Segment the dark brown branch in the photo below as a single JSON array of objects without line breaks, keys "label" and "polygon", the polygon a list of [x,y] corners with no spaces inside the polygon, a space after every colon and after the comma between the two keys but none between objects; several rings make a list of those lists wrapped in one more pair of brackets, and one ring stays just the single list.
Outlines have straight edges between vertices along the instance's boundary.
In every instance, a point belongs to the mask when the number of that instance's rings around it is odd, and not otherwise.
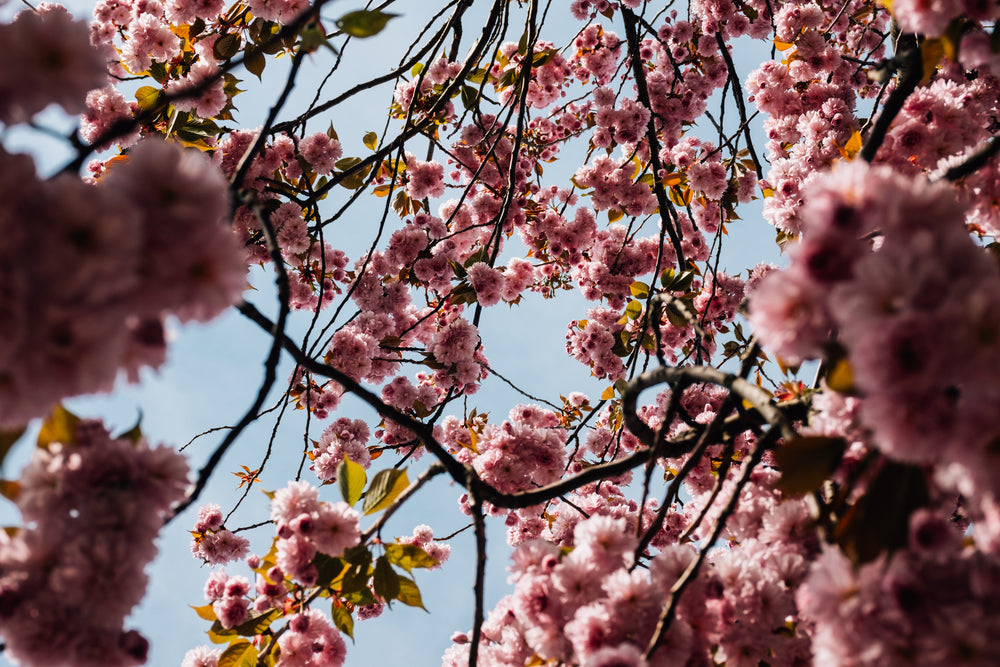
[{"label": "dark brown branch", "polygon": [[663,169],[659,156],[659,144],[656,131],[655,113],[653,111],[646,83],[645,73],[639,51],[639,43],[636,28],[637,19],[632,11],[623,7],[622,11],[637,94],[638,102],[650,111],[646,137],[648,141],[653,180],[653,189],[657,199],[661,223],[666,229],[674,249],[679,270],[686,269],[686,262],[681,242],[679,226],[675,226],[677,216],[660,179],[660,174]]},{"label": "dark brown branch", "polygon": [[909,95],[918,87],[923,75],[923,64],[919,46],[915,42],[915,38],[905,35],[899,40],[899,44],[908,43],[895,59],[899,62],[900,72],[900,77],[895,88],[890,95],[877,119],[860,152],[860,157],[867,162],[872,163],[893,121],[898,114]]},{"label": "dark brown branch", "polygon": [[685,378],[690,381],[715,384],[726,388],[748,402],[761,416],[765,421],[778,427],[782,436],[788,438],[793,437],[795,433],[788,418],[773,402],[772,396],[764,389],[740,377],[706,366],[676,368],[667,366],[642,374],[629,383],[623,397],[623,410],[625,423],[629,430],[648,446],[652,446],[654,441],[654,433],[637,415],[636,408],[638,395],[646,389],[665,383],[676,383]]},{"label": "dark brown branch", "polygon": [[485,616],[485,569],[487,557],[486,552],[486,533],[482,502],[475,490],[471,472],[467,483],[470,490],[470,509],[473,518],[476,540],[476,574],[474,588],[475,601],[474,618],[470,647],[469,660],[469,667],[476,667],[478,660],[478,652],[482,634],[482,628]]},{"label": "dark brown branch", "polygon": [[763,180],[762,167],[753,144],[741,83],[736,70],[734,62],[726,44],[720,32],[716,32],[716,40],[722,55],[726,63],[729,74],[729,79],[732,85],[733,95],[736,102],[748,150],[755,166],[755,170],[758,180]]},{"label": "dark brown branch", "polygon": [[373,525],[363,532],[360,541],[361,545],[365,543],[378,533],[391,516],[411,497],[424,485],[429,481],[440,474],[446,472],[444,466],[439,463],[434,463],[428,468],[401,493],[382,513]]},{"label": "dark brown branch", "polygon": [[959,180],[971,174],[985,166],[990,160],[1000,152],[1000,137],[994,137],[982,148],[968,157],[965,161],[949,169],[942,178],[947,181],[952,182]]}]

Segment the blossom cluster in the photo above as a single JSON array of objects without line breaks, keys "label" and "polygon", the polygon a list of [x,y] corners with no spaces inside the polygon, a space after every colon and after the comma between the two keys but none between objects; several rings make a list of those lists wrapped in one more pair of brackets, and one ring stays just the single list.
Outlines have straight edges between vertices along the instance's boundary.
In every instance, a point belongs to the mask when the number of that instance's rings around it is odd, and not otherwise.
[{"label": "blossom cluster", "polygon": [[85,110],[84,99],[90,90],[104,86],[107,79],[105,55],[102,51],[91,47],[86,23],[73,19],[65,7],[43,2],[36,10],[25,10],[18,13],[10,23],[0,24],[0,36],[10,55],[0,75],[0,123],[9,124],[26,122],[51,104],[59,104],[67,113],[80,113]]},{"label": "blossom cluster", "polygon": [[123,621],[143,596],[148,578],[143,569],[156,553],[154,541],[172,504],[183,497],[187,483],[187,465],[183,457],[167,446],[150,447],[144,439],[113,438],[100,421],[77,420],[67,437],[37,449],[23,472],[16,500],[26,526],[0,536],[0,626],[10,658],[24,664],[128,667],[145,663],[149,643],[137,631],[123,629]]},{"label": "blossom cluster", "polygon": [[[698,554],[694,548],[669,539],[660,542],[660,552],[650,558],[642,554],[644,568],[635,568],[637,538],[628,518],[605,515],[601,505],[583,504],[573,525],[554,544],[549,538],[523,541],[514,552],[510,569],[514,592],[499,602],[484,624],[480,658],[482,665],[520,665],[533,659],[556,660],[575,665],[667,665],[713,661],[753,664],[766,659],[788,665],[809,658],[809,642],[803,633],[787,630],[786,621],[795,614],[794,589],[806,574],[810,547],[792,539],[808,519],[803,506],[779,505],[766,477],[746,491],[746,512],[733,535],[740,547],[716,549],[710,554],[711,567],[704,567],[685,592],[674,619],[659,648],[648,662],[642,658],[673,587]],[[460,632],[443,658],[443,665],[462,665],[468,660],[469,636]],[[596,511],[588,518],[578,516],[584,508]]]},{"label": "blossom cluster", "polygon": [[[0,344],[0,423],[10,428],[42,415],[63,397],[109,390],[121,370],[134,380],[142,367],[162,365],[165,355],[164,317],[172,314],[183,320],[209,321],[239,299],[245,286],[245,256],[225,222],[228,210],[226,182],[202,155],[151,138],[135,146],[125,161],[110,168],[95,186],[68,174],[42,181],[27,157],[0,152],[0,188],[7,204],[0,218],[0,231],[6,240],[0,252],[0,281],[4,286],[1,304],[6,334]],[[28,220],[43,220],[46,224],[29,229]]]},{"label": "blossom cluster", "polygon": [[[260,658],[282,667],[341,667],[346,659],[346,646],[341,632],[350,633],[350,625],[335,624],[309,604],[321,593],[335,597],[334,608],[361,621],[380,616],[387,602],[378,596],[381,575],[371,569],[369,552],[360,543],[359,514],[343,502],[329,503],[319,500],[319,489],[305,482],[293,482],[271,494],[271,518],[277,535],[267,556],[239,554],[256,575],[255,584],[243,575],[231,575],[221,568],[210,573],[203,593],[209,604],[198,612],[204,617],[213,618],[222,630],[276,637],[276,658],[261,653]],[[435,541],[431,527],[420,524],[410,536],[400,538],[390,547],[418,560],[408,561],[412,566],[435,569],[450,557],[450,546]],[[219,507],[211,503],[200,509],[194,532],[225,532]],[[221,654],[203,646],[187,652],[185,667],[215,667]],[[242,626],[259,622],[263,618],[272,622],[284,618],[286,625],[279,633],[261,624],[248,632]],[[352,428],[347,421],[339,426],[342,435]],[[209,564],[216,565],[226,561],[217,560]],[[352,577],[358,580],[347,585]]]},{"label": "blossom cluster", "polygon": [[992,371],[1000,366],[994,335],[1000,330],[1000,272],[994,259],[973,242],[962,223],[963,214],[950,185],[908,178],[891,169],[855,162],[841,166],[809,189],[802,213],[803,239],[788,251],[793,262],[787,271],[774,271],[765,276],[752,295],[750,318],[764,345],[792,363],[828,353],[836,330],[836,343],[845,349],[857,389],[863,396],[860,415],[882,451],[899,460],[926,463],[948,461],[963,464],[981,489],[992,489],[996,462],[990,451],[992,435],[998,428],[994,407],[1000,390]]}]

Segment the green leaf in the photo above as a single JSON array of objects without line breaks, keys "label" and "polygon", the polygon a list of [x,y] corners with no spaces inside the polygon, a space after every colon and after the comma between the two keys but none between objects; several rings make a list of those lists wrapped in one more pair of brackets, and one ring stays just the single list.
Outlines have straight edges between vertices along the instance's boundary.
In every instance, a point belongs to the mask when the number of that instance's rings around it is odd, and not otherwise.
[{"label": "green leaf", "polygon": [[340,602],[340,600],[334,599],[331,611],[331,618],[334,624],[339,630],[353,639],[353,634],[354,620],[350,612],[345,605]]},{"label": "green leaf", "polygon": [[667,303],[664,312],[670,324],[678,328],[686,327],[689,323],[689,318],[687,313],[679,303],[672,301]]},{"label": "green leaf", "polygon": [[427,553],[422,547],[414,544],[407,544],[395,543],[385,546],[386,558],[393,564],[402,568],[409,572],[414,568],[425,568],[432,567],[439,562]]},{"label": "green leaf", "polygon": [[345,456],[337,468],[336,475],[339,488],[344,501],[353,506],[360,500],[367,480],[367,476],[364,469],[361,465],[354,462]]},{"label": "green leaf", "polygon": [[363,514],[370,515],[386,508],[408,487],[409,483],[405,469],[390,469],[381,471],[375,475],[369,488],[365,495],[363,506]]},{"label": "green leaf", "polygon": [[845,439],[820,436],[807,436],[788,441],[774,451],[774,456],[782,475],[776,485],[782,492],[795,496],[804,495],[820,488],[822,484],[836,469],[840,462],[846,447]]},{"label": "green leaf", "polygon": [[636,320],[641,316],[643,309],[642,303],[637,300],[631,300],[626,307],[625,312],[629,319]]},{"label": "green leaf", "polygon": [[216,60],[221,61],[229,60],[239,51],[241,40],[239,33],[230,33],[221,36],[213,46],[213,54]]},{"label": "green leaf", "polygon": [[219,658],[217,664],[218,667],[255,667],[257,662],[257,651],[250,641],[240,640],[230,645],[222,654]]},{"label": "green leaf", "polygon": [[67,410],[61,403],[54,407],[49,415],[42,424],[37,440],[38,447],[45,448],[54,443],[72,444],[75,439],[75,430],[80,418]]},{"label": "green leaf", "polygon": [[376,603],[376,598],[370,589],[367,586],[343,595],[343,599],[357,606],[364,606]]},{"label": "green leaf", "polygon": [[519,40],[517,47],[517,51],[521,56],[525,56],[529,47],[528,41],[529,37],[529,31],[526,29]]},{"label": "green leaf", "polygon": [[363,137],[363,144],[371,150],[376,150],[378,143],[378,136],[376,132],[371,131],[366,133]]},{"label": "green leaf", "polygon": [[518,71],[515,67],[510,69],[505,71],[501,76],[497,84],[497,88],[501,90],[511,86],[517,77]]},{"label": "green leaf", "polygon": [[399,577],[399,592],[397,598],[400,602],[412,607],[417,607],[426,610],[423,604],[420,592],[415,582],[405,577]]},{"label": "green leaf", "polygon": [[167,72],[165,63],[161,61],[153,61],[148,70],[149,75],[155,80],[164,85],[169,78]]},{"label": "green leaf", "polygon": [[334,558],[320,552],[318,552],[312,562],[313,566],[317,568],[317,580],[315,586],[318,588],[325,588],[344,573],[348,565],[340,558]]},{"label": "green leaf", "polygon": [[371,575],[371,554],[365,545],[359,545],[346,551],[342,559],[349,564],[341,576],[339,584],[339,591],[341,595],[348,596],[353,593],[367,589],[369,579]]},{"label": "green leaf", "polygon": [[400,578],[389,562],[386,556],[380,556],[376,562],[373,579],[373,586],[376,594],[387,602],[398,598],[400,591]]},{"label": "green leaf", "polygon": [[844,515],[834,530],[834,537],[846,555],[856,564],[869,562],[885,551],[891,552],[907,546],[910,516],[916,510],[929,504],[930,496],[924,472],[920,466],[886,461],[864,494]]},{"label": "green leaf", "polygon": [[247,45],[244,51],[244,57],[243,64],[246,69],[260,80],[266,65],[266,57],[260,49],[254,46]]},{"label": "green leaf", "polygon": [[463,85],[461,89],[461,98],[464,108],[468,109],[472,109],[476,107],[476,103],[478,99],[478,90],[470,85]]},{"label": "green leaf", "polygon": [[389,20],[399,15],[386,13],[377,10],[359,10],[347,13],[335,22],[337,27],[346,34],[359,38],[366,38],[374,36],[383,30]]},{"label": "green leaf", "polygon": [[329,41],[325,32],[314,20],[299,31],[300,42],[299,47],[303,52],[310,53],[317,51],[321,47],[326,47],[336,54],[338,52]]}]

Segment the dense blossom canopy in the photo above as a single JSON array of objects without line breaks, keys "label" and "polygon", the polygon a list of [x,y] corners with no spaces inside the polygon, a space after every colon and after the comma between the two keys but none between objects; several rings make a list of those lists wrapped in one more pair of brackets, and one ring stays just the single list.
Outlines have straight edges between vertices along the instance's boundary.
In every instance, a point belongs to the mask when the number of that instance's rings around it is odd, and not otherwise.
[{"label": "dense blossom canopy", "polygon": [[[477,551],[471,630],[454,634],[441,665],[631,667],[682,665],[994,665],[1000,662],[1000,168],[1000,53],[996,2],[692,0],[684,12],[652,0],[450,1],[438,7],[409,7],[403,49],[385,37],[399,25],[394,3],[335,15],[327,0],[98,0],[89,24],[52,3],[6,13],[0,31],[7,57],[0,73],[0,125],[44,129],[41,113],[52,104],[81,118],[68,165],[46,177],[29,157],[0,149],[0,452],[42,419],[36,449],[19,480],[0,483],[24,521],[0,534],[0,634],[10,660],[29,665],[143,665],[150,643],[123,621],[142,598],[159,528],[177,516],[191,525],[190,554],[210,567],[198,613],[214,645],[190,649],[184,667],[341,667],[354,627],[398,604],[421,607],[420,570],[446,567],[452,546],[426,524],[399,530],[389,519],[433,477],[446,474],[457,485],[455,515],[468,517]],[[166,446],[150,447],[138,427],[114,437],[100,420],[78,418],[60,404],[68,397],[104,391],[166,361],[168,321],[207,322],[233,306],[272,340],[263,383],[241,422],[227,429],[192,481],[184,457]],[[566,301],[565,351],[601,384],[544,397],[509,380],[488,341],[496,322],[530,346],[535,332],[516,318],[524,299]],[[239,526],[235,515],[277,448],[255,464],[236,447],[250,422],[304,415],[297,477],[267,490],[270,513]],[[760,215],[774,227],[784,264],[722,265],[731,230]],[[512,588],[491,611],[484,604],[487,520],[506,526]],[[225,455],[242,456],[238,490],[226,507],[199,498]],[[236,103],[256,77],[271,91],[262,126],[241,128]],[[277,286],[272,315],[243,300],[251,265]],[[373,131],[349,137],[344,117],[374,99]],[[477,403],[477,390],[502,384],[517,394],[500,412]],[[350,58],[368,38],[399,59],[388,66]],[[293,93],[311,67],[325,68],[302,105]],[[349,393],[373,410],[347,409]],[[277,371],[283,358],[295,364],[286,380]]]}]

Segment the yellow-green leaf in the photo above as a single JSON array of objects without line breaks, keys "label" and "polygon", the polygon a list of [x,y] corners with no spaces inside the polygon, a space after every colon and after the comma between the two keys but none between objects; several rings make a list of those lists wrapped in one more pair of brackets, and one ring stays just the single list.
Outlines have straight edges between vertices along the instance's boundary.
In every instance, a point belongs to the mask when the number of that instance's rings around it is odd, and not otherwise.
[{"label": "yellow-green leaf", "polygon": [[854,376],[852,367],[846,356],[841,356],[835,360],[826,378],[826,383],[829,388],[840,393],[849,394],[855,393]]},{"label": "yellow-green leaf", "polygon": [[218,667],[255,667],[257,662],[257,651],[250,641],[240,640],[230,645],[222,654],[219,658],[217,663]]},{"label": "yellow-green leaf", "polygon": [[76,426],[80,422],[80,418],[67,410],[60,404],[55,406],[43,423],[37,439],[38,447],[45,448],[54,443],[72,444],[74,442]]},{"label": "yellow-green leaf", "polygon": [[402,568],[409,572],[414,568],[425,568],[432,567],[439,562],[431,556],[420,546],[413,544],[394,543],[386,546],[386,556],[389,562]]},{"label": "yellow-green leaf", "polygon": [[4,460],[12,447],[22,436],[27,429],[23,428],[6,431],[0,431],[0,466],[2,466]]},{"label": "yellow-green leaf", "polygon": [[143,435],[141,428],[142,415],[141,411],[134,425],[128,430],[116,436],[115,439],[125,439],[134,444],[138,443],[142,439]]},{"label": "yellow-green leaf", "polygon": [[647,284],[641,281],[636,281],[631,284],[630,289],[631,294],[638,299],[643,299],[649,297],[650,288]]},{"label": "yellow-green leaf", "polygon": [[405,469],[391,469],[381,471],[375,475],[364,499],[363,510],[364,515],[373,514],[386,508],[408,487],[409,483]]},{"label": "yellow-green leaf", "polygon": [[143,86],[135,91],[135,97],[139,107],[143,110],[147,110],[155,106],[160,95],[160,89],[150,86]]},{"label": "yellow-green leaf", "polygon": [[336,23],[337,27],[345,33],[358,38],[366,38],[376,35],[384,29],[388,21],[399,15],[373,10],[360,10],[350,12],[341,17]]},{"label": "yellow-green leaf", "polygon": [[945,50],[944,45],[941,39],[933,38],[929,38],[924,40],[920,47],[921,56],[923,71],[923,80],[926,81],[934,75],[939,65],[945,56]]},{"label": "yellow-green leaf", "polygon": [[[355,190],[363,186],[366,177],[370,170],[370,166],[366,166],[351,174],[338,183],[345,188]],[[343,171],[347,171],[362,163],[361,159],[357,157],[348,157],[337,161],[335,165],[338,170]]]},{"label": "yellow-green leaf", "polygon": [[397,598],[400,602],[412,607],[417,607],[425,610],[419,590],[415,582],[405,577],[398,577],[399,591]]},{"label": "yellow-green leaf", "polygon": [[241,624],[232,628],[223,628],[219,621],[215,621],[208,632],[209,639],[215,643],[230,643],[234,641],[236,636],[251,637],[264,633],[270,626],[273,621],[282,615],[281,610],[273,609],[263,613],[252,613],[248,619]]},{"label": "yellow-green leaf", "polygon": [[365,146],[371,150],[375,150],[378,144],[378,136],[376,132],[371,131],[366,133],[363,137],[363,142]]},{"label": "yellow-green leaf", "polygon": [[354,505],[361,498],[367,479],[366,472],[362,466],[345,457],[337,467],[336,473],[339,489],[344,500],[350,505]]},{"label": "yellow-green leaf", "polygon": [[216,621],[217,617],[212,604],[208,604],[199,607],[191,606],[191,607],[201,619],[208,621]]},{"label": "yellow-green leaf", "polygon": [[353,639],[353,634],[354,620],[349,610],[340,600],[335,598],[332,603],[331,618],[334,624],[339,630]]},{"label": "yellow-green leaf", "polygon": [[636,320],[641,316],[643,309],[642,303],[637,300],[630,301],[626,307],[625,312],[629,319]]},{"label": "yellow-green leaf", "polygon": [[788,441],[774,451],[774,456],[782,475],[776,485],[783,492],[791,495],[800,496],[818,489],[839,464],[847,445],[843,439],[820,436],[807,436]]},{"label": "yellow-green leaf", "polygon": [[282,615],[281,610],[273,609],[266,612],[258,614],[251,614],[250,618],[234,628],[241,636],[255,636],[261,634],[270,627],[271,623]]}]

